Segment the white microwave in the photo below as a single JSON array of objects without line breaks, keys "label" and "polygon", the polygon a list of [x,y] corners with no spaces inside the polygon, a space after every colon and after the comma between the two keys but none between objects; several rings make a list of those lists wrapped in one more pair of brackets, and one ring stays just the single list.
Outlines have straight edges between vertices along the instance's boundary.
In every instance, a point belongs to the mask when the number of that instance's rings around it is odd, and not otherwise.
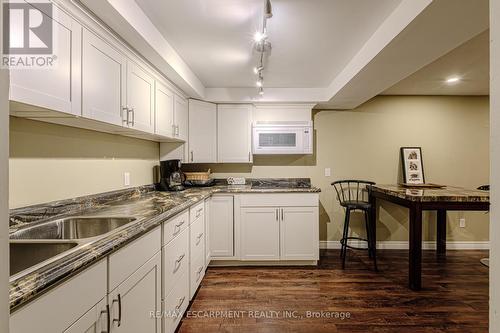
[{"label": "white microwave", "polygon": [[252,128],[253,154],[257,155],[262,154],[313,154],[313,134],[312,121],[274,121],[272,122],[255,122]]}]

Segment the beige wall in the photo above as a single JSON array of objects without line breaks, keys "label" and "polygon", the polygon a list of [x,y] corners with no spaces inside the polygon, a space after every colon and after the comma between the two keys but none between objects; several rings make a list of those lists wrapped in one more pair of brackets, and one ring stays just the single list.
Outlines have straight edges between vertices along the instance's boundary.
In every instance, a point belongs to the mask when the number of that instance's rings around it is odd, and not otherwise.
[{"label": "beige wall", "polygon": [[149,184],[153,182],[153,166],[158,164],[159,144],[154,142],[51,124],[14,117],[10,117],[10,145],[9,206],[12,208],[124,188],[123,177],[123,172],[129,172],[131,176],[131,186]]},{"label": "beige wall", "polygon": [[[440,97],[380,96],[351,111],[321,111],[314,115],[316,142],[315,155],[307,157],[256,157],[253,167],[246,165],[204,165],[200,167],[211,167],[218,177],[226,177],[230,175],[241,175],[249,177],[310,177],[314,185],[321,187],[320,236],[322,240],[336,240],[340,238],[344,214],[335,199],[330,183],[335,180],[349,178],[374,180],[378,183],[397,183],[400,172],[399,151],[400,146],[422,146],[426,181],[472,188],[489,183],[489,97]],[[465,213],[448,213],[448,239],[456,241],[488,241],[488,214],[469,212]],[[381,206],[379,211],[378,240],[407,240],[408,222],[406,209],[387,203]],[[435,238],[435,213],[425,214],[424,238],[430,240]],[[459,217],[466,217],[466,228],[458,228]],[[331,167],[332,177],[324,177],[324,167]],[[362,225],[359,216],[353,224]]]}]

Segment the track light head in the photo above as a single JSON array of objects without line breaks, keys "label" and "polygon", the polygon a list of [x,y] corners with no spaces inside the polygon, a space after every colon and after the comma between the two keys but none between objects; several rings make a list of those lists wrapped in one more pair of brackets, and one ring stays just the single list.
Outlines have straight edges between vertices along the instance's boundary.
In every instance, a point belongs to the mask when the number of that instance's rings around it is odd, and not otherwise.
[{"label": "track light head", "polygon": [[269,0],[264,0],[266,1],[265,6],[264,17],[267,19],[272,18],[273,14],[272,12],[272,8],[271,1]]}]

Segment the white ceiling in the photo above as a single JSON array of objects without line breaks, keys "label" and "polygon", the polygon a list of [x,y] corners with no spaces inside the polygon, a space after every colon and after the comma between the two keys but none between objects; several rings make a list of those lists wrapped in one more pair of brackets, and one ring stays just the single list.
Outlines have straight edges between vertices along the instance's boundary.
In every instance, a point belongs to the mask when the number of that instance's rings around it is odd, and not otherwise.
[{"label": "white ceiling", "polygon": [[[375,1],[355,0],[272,0],[274,16],[268,22],[268,33],[273,49],[264,73],[266,87],[293,88],[312,88],[328,86],[402,0],[379,0]],[[254,87],[256,79],[251,70],[259,58],[252,50],[252,36],[262,25],[263,0],[187,0],[177,1],[135,0],[151,21],[198,77],[206,88],[215,88]]]},{"label": "white ceiling", "polygon": [[[388,95],[489,95],[489,29],[466,42],[460,46],[409,76],[385,91],[383,94]],[[459,82],[451,84],[445,83],[446,79],[454,76],[462,78]]]}]

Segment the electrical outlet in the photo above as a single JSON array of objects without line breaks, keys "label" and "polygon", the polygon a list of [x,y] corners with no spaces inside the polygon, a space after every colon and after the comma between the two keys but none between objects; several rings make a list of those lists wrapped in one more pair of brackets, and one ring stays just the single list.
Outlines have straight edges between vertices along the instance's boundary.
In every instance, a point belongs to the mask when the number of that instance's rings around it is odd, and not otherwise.
[{"label": "electrical outlet", "polygon": [[466,226],[466,222],[465,218],[460,218],[459,221],[460,228],[465,228]]},{"label": "electrical outlet", "polygon": [[129,172],[125,172],[123,175],[124,182],[124,186],[130,186],[130,174]]},{"label": "electrical outlet", "polygon": [[325,177],[330,177],[331,175],[331,170],[330,168],[326,168],[325,167],[324,172]]}]

